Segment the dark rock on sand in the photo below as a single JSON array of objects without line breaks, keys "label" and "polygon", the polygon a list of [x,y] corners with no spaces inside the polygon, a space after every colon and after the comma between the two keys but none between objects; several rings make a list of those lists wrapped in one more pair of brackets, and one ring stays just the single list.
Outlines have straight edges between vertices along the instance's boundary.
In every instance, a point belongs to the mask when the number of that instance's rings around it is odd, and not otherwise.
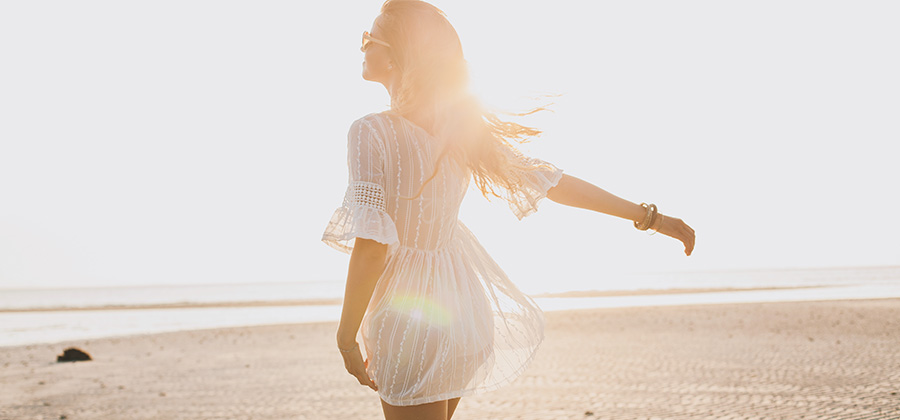
[{"label": "dark rock on sand", "polygon": [[63,354],[57,356],[57,362],[69,362],[84,361],[88,361],[92,360],[90,356],[85,352],[77,348],[69,348],[65,350]]}]

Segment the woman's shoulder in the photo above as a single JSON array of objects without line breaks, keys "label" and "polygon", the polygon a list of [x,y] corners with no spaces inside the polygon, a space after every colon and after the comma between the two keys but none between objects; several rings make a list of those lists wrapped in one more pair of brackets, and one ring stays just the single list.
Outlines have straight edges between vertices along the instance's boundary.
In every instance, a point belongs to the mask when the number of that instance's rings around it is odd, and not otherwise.
[{"label": "woman's shoulder", "polygon": [[357,132],[360,130],[373,130],[377,135],[382,136],[387,133],[392,122],[389,118],[390,111],[383,111],[381,112],[375,112],[366,114],[353,121],[350,128],[352,132]]},{"label": "woman's shoulder", "polygon": [[393,124],[388,118],[385,111],[367,114],[354,120],[350,126],[348,134],[348,141],[371,142],[375,144],[380,150],[384,150],[388,141],[393,138]]},{"label": "woman's shoulder", "polygon": [[366,123],[370,124],[377,123],[387,123],[391,115],[391,111],[387,110],[389,111],[374,112],[366,114],[354,120],[352,125],[364,124]]}]

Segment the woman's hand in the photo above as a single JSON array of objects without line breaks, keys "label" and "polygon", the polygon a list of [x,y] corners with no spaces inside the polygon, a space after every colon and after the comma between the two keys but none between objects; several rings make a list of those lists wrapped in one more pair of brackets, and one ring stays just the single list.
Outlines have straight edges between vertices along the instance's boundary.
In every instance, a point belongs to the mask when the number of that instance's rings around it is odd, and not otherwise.
[{"label": "woman's hand", "polygon": [[347,352],[341,351],[345,367],[350,374],[357,378],[360,384],[368,386],[376,392],[378,389],[374,382],[370,379],[366,370],[368,365],[368,360],[363,361],[362,355],[358,345],[356,345],[353,350]]},{"label": "woman's hand", "polygon": [[660,233],[677,239],[683,243],[685,247],[685,255],[690,256],[694,247],[695,239],[695,235],[694,230],[680,219],[673,217],[660,214],[659,221],[654,228]]}]

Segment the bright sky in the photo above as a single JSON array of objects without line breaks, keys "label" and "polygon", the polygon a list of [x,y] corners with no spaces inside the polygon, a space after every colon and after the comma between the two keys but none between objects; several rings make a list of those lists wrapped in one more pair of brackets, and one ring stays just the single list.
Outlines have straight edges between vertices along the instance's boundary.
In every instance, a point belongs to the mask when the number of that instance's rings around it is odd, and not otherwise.
[{"label": "bright sky", "polygon": [[[656,203],[663,213],[682,218],[697,231],[697,246],[691,258],[674,239],[638,232],[626,220],[543,201],[539,212],[519,222],[502,201],[487,202],[472,186],[460,216],[515,283],[528,292],[565,288],[596,289],[616,280],[617,273],[900,264],[900,223],[893,217],[900,205],[895,145],[900,138],[900,5],[890,1],[627,2],[448,0],[432,2],[446,12],[461,38],[477,91],[486,103],[521,111],[541,103],[521,101],[528,96],[556,93],[554,112],[521,121],[545,129],[545,134],[522,150],[631,201]],[[344,280],[349,258],[319,242],[321,234],[347,188],[346,137],[350,122],[368,113],[386,110],[390,100],[383,86],[361,79],[360,33],[370,28],[382,1],[306,1],[2,2],[0,11],[0,288]]]}]

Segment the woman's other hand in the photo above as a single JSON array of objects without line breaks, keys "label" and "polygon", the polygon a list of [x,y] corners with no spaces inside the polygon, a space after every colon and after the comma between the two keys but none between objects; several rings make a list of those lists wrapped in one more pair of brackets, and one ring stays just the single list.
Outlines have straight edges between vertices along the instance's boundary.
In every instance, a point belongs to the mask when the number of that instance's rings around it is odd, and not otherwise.
[{"label": "woman's other hand", "polygon": [[690,256],[694,247],[695,239],[695,233],[693,229],[680,219],[674,217],[661,215],[660,220],[655,227],[658,232],[676,239],[682,242],[685,247],[685,255]]},{"label": "woman's other hand", "polygon": [[350,374],[357,378],[360,384],[367,386],[376,391],[378,390],[377,386],[369,377],[367,372],[368,360],[363,360],[359,346],[354,346],[353,350],[347,352],[341,351],[345,367]]}]

